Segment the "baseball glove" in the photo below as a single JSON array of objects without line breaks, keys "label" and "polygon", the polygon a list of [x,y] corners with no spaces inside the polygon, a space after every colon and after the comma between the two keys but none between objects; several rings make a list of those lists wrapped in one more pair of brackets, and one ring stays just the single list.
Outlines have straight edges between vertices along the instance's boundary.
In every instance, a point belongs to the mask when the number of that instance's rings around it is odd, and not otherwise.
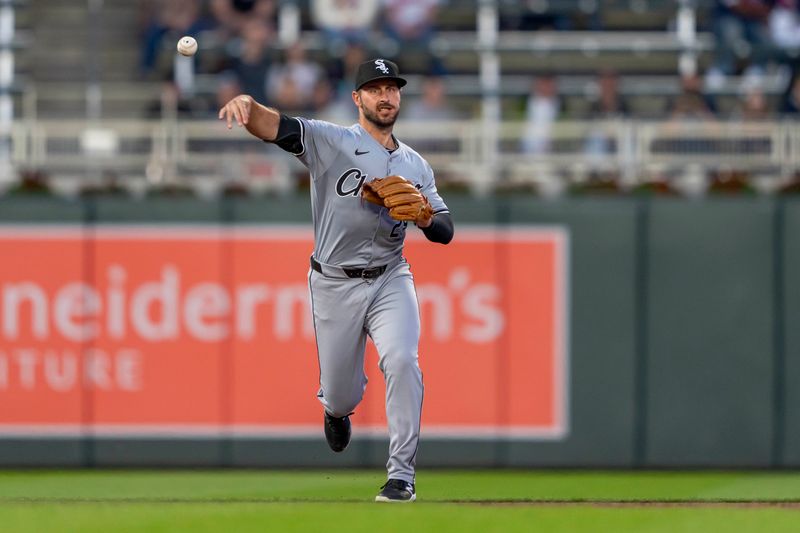
[{"label": "baseball glove", "polygon": [[395,175],[382,178],[378,178],[364,184],[362,188],[362,198],[367,201],[388,208],[390,217],[399,221],[413,221],[426,220],[432,216],[433,210],[426,197],[418,191],[414,185],[403,177]]}]

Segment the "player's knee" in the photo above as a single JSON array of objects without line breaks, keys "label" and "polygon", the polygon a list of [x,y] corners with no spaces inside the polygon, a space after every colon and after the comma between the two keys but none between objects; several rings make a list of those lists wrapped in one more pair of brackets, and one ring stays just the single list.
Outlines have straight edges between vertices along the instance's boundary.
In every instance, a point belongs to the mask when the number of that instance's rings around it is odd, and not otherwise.
[{"label": "player's knee", "polygon": [[399,353],[386,359],[384,366],[384,372],[389,375],[397,376],[404,375],[414,375],[419,374],[420,370],[419,369],[417,353],[415,352]]}]

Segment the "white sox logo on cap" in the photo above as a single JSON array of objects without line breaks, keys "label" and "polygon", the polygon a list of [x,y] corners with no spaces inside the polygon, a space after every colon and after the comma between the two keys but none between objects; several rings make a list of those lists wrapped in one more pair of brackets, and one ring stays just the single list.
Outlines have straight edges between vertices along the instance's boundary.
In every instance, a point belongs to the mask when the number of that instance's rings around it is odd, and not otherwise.
[{"label": "white sox logo on cap", "polygon": [[400,77],[398,67],[395,63],[390,60],[382,58],[371,59],[360,64],[357,70],[354,89],[358,90],[365,84],[372,81],[385,78],[392,79],[396,82],[398,87],[401,88],[406,85],[406,80]]},{"label": "white sox logo on cap", "polygon": [[374,62],[376,66],[376,69],[381,70],[384,74],[388,74],[390,73],[389,69],[385,64],[383,59],[376,59]]}]

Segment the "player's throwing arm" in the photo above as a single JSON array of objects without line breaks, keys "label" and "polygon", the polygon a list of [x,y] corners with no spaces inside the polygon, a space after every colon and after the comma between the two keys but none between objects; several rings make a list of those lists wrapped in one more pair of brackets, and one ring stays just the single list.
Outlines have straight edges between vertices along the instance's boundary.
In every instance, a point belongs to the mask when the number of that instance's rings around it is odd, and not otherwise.
[{"label": "player's throwing arm", "polygon": [[278,112],[258,103],[250,95],[239,95],[225,104],[219,111],[219,119],[226,120],[228,129],[232,129],[234,120],[240,126],[244,126],[253,135],[267,141],[273,141],[277,136],[280,117]]}]

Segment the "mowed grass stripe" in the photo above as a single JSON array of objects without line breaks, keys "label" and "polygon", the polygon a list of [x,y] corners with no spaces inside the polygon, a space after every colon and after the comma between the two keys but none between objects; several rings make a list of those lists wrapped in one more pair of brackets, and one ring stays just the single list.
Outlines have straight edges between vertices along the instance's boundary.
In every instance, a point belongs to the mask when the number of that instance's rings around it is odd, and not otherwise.
[{"label": "mowed grass stripe", "polygon": [[193,503],[167,506],[159,505],[35,505],[19,504],[12,507],[0,506],[0,517],[4,531],[24,533],[36,531],[80,532],[84,533],[117,531],[136,532],[212,531],[351,532],[410,532],[419,533],[456,531],[505,532],[528,531],[567,532],[612,531],[616,533],[639,532],[665,533],[679,531],[771,532],[776,533],[797,531],[798,511],[770,508],[732,509],[558,507],[514,507],[440,504],[432,505],[394,505],[337,503],[333,504],[211,504]]},{"label": "mowed grass stripe", "polygon": [[330,471],[288,471],[248,470],[200,471],[182,470],[0,471],[0,530],[23,533],[44,531],[85,532],[262,531],[389,532],[418,533],[452,531],[509,532],[522,531],[575,532],[591,531],[638,532],[710,531],[741,532],[794,532],[800,523],[800,474],[775,472],[461,471],[423,470],[418,477],[419,502],[409,505],[376,504],[372,500],[385,476],[382,471],[344,470]]},{"label": "mowed grass stripe", "polygon": [[[173,500],[177,502],[230,501],[262,503],[266,501],[296,501],[351,502],[371,500],[384,480],[385,473],[375,470],[342,470],[331,471],[222,470],[218,471],[174,470],[148,470],[0,471],[0,500],[83,499],[101,501],[142,499],[149,501]],[[423,470],[418,474],[417,485],[419,500],[444,502],[538,500],[561,501],[793,501],[800,500],[800,474],[788,472],[721,472],[539,471],[475,470],[461,471]]]}]

